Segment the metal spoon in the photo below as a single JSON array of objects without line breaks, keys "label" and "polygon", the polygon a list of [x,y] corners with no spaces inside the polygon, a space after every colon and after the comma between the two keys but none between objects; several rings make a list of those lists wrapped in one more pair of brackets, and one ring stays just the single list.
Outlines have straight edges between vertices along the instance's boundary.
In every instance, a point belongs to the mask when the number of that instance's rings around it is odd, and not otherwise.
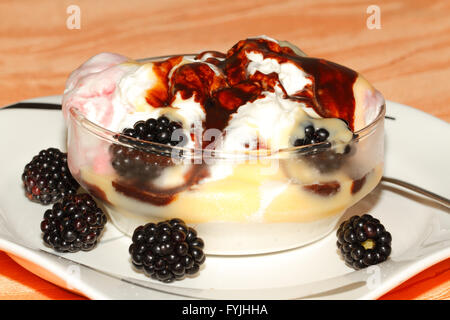
[{"label": "metal spoon", "polygon": [[381,180],[381,181],[389,183],[395,184],[426,196],[431,199],[437,201],[443,205],[447,207],[450,207],[450,199],[444,197],[432,192],[402,180],[394,178],[383,176]]}]

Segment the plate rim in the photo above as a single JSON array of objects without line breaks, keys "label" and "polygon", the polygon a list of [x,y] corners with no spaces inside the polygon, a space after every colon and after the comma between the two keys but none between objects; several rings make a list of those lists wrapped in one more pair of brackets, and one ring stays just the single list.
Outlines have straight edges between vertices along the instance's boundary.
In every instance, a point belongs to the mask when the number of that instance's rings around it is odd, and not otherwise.
[{"label": "plate rim", "polygon": [[[86,297],[90,299],[102,300],[111,298],[100,289],[86,283],[79,278],[74,277],[66,272],[56,257],[46,256],[43,253],[37,252],[19,244],[4,238],[0,234],[0,250],[3,251],[17,263],[30,272],[64,289]],[[407,266],[407,271],[403,270],[401,274],[394,277],[384,282],[383,285],[369,291],[356,299],[376,299],[419,273],[435,264],[450,258],[450,246],[434,252]],[[449,124],[445,121],[419,109],[386,99],[387,111],[389,115],[389,105],[396,105],[396,107],[404,108],[409,112],[415,113],[421,117],[426,117],[431,121],[439,121],[443,124]],[[57,103],[61,101],[61,95],[54,95],[34,98],[19,101],[16,103],[25,102]],[[33,264],[59,279],[60,283],[56,283],[47,277],[30,268]],[[90,271],[106,277],[109,277],[91,269]],[[111,276],[111,280],[119,281]],[[83,268],[88,269],[80,264],[80,268]]]}]

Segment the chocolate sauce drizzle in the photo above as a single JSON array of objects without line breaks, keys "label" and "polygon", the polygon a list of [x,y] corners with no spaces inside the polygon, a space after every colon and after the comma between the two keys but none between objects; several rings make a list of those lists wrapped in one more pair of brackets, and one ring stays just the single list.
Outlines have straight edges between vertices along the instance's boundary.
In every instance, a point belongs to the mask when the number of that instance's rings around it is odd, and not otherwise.
[{"label": "chocolate sauce drizzle", "polygon": [[[353,92],[353,85],[357,77],[356,72],[340,65],[321,59],[298,56],[288,47],[282,47],[278,43],[261,38],[243,40],[234,45],[226,54],[215,51],[205,51],[194,57],[199,62],[185,63],[178,67],[171,73],[172,69],[182,61],[182,56],[174,56],[167,60],[153,63],[153,70],[159,80],[156,86],[147,91],[146,100],[151,106],[158,108],[171,106],[178,93],[184,99],[192,98],[202,106],[206,116],[202,129],[225,129],[232,115],[240,106],[263,97],[265,92],[273,92],[278,85],[284,94],[284,98],[302,102],[324,118],[340,118],[347,122],[351,130],[353,130],[355,103]],[[264,74],[258,71],[251,75],[246,71],[250,61],[246,54],[250,52],[262,54],[264,59],[269,58],[277,60],[279,64],[292,63],[307,74],[312,84],[289,96],[275,73]],[[117,191],[146,202],[159,206],[168,204],[175,199],[177,194],[197,183],[207,175],[207,165],[195,165],[190,171],[184,185],[171,190],[161,190],[150,183],[144,187],[131,184],[127,182],[114,181],[113,185]],[[341,186],[334,181],[325,185],[305,186],[305,189],[324,195],[335,194]],[[203,147],[210,142],[205,140]]]},{"label": "chocolate sauce drizzle", "polygon": [[368,175],[364,175],[362,178],[353,180],[351,188],[351,193],[354,194],[360,191],[365,183],[366,181],[366,176]]},{"label": "chocolate sauce drizzle", "polygon": [[336,181],[330,181],[330,182],[308,185],[303,186],[303,189],[311,192],[321,196],[331,196],[336,194],[340,189],[340,183]]},{"label": "chocolate sauce drizzle", "polygon": [[125,180],[117,180],[112,182],[112,186],[119,192],[127,196],[135,198],[142,201],[150,203],[156,206],[164,206],[169,204],[177,198],[177,194],[193,185],[196,185],[199,181],[208,176],[208,171],[206,165],[202,164],[193,164],[184,177],[185,183],[174,187],[164,189],[150,183],[144,184],[133,181]]},{"label": "chocolate sauce drizzle", "polygon": [[[205,51],[196,56],[195,60],[201,60],[208,56],[204,61],[216,67],[214,71],[209,65],[203,62],[196,62],[184,64],[176,69],[169,79],[168,75],[171,68],[181,61],[181,56],[173,57],[165,61],[155,63],[153,69],[159,78],[161,85],[147,91],[147,101],[154,107],[161,107],[170,106],[176,96],[179,92],[184,100],[194,96],[195,101],[201,104],[206,114],[204,129],[213,128],[223,130],[227,125],[231,115],[242,105],[263,97],[263,91],[275,92],[275,86],[279,86],[284,91],[284,98],[302,102],[312,109],[323,118],[339,118],[346,121],[352,131],[354,123],[355,101],[353,93],[353,85],[357,77],[357,73],[349,68],[321,59],[299,56],[289,47],[281,47],[278,43],[261,38],[238,41],[226,54],[215,51]],[[277,60],[279,64],[286,63],[292,63],[307,74],[312,83],[293,95],[288,95],[282,86],[277,73],[264,74],[258,71],[251,75],[246,71],[250,61],[246,54],[250,52],[255,52],[263,55],[264,59],[268,58]]]}]

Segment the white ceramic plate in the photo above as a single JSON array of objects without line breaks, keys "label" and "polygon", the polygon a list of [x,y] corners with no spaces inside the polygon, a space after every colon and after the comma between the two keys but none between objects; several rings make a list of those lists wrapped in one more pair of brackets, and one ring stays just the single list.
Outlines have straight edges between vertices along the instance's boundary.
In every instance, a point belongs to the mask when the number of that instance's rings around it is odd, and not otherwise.
[{"label": "white ceramic plate", "polygon": [[[51,146],[65,150],[65,130],[61,112],[56,110],[16,109],[0,110],[0,247],[27,269],[50,281],[94,299],[174,299],[181,298],[244,299],[375,299],[422,270],[450,256],[450,220],[449,209],[402,189],[381,185],[358,204],[350,208],[343,219],[355,214],[369,213],[380,219],[393,236],[393,249],[389,260],[377,266],[358,271],[348,268],[337,253],[335,233],[305,247],[278,253],[253,256],[233,257],[208,257],[198,276],[166,285],[151,280],[131,268],[128,251],[130,241],[109,222],[97,248],[90,252],[81,252],[73,254],[56,254],[43,245],[39,225],[46,208],[25,198],[20,177],[26,163],[41,150]],[[447,123],[415,109],[388,101],[386,114],[396,120],[386,120],[386,175],[408,181],[440,194],[445,197],[449,197],[450,129]],[[40,102],[59,103],[61,96],[28,100]]]}]

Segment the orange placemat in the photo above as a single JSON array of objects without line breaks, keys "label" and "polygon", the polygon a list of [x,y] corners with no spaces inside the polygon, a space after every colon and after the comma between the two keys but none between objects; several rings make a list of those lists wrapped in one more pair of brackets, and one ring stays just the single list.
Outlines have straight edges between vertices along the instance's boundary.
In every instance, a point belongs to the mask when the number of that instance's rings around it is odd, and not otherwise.
[{"label": "orange placemat", "polygon": [[409,300],[413,299],[420,300],[450,300],[450,258],[449,258],[423,271],[400,285],[381,297],[380,300]]},{"label": "orange placemat", "polygon": [[39,277],[25,269],[3,252],[0,251],[0,299],[3,300],[7,299],[12,300],[42,300],[40,299],[77,300],[86,299],[86,298],[72,293],[53,284]]},{"label": "orange placemat", "polygon": [[[70,299],[77,300],[86,299],[86,298],[70,292],[40,278],[19,265],[3,252],[0,252],[0,299],[52,299],[65,300]],[[450,259],[447,259],[429,268],[410,279],[381,297],[382,300],[403,299],[429,299],[450,300]]]}]

